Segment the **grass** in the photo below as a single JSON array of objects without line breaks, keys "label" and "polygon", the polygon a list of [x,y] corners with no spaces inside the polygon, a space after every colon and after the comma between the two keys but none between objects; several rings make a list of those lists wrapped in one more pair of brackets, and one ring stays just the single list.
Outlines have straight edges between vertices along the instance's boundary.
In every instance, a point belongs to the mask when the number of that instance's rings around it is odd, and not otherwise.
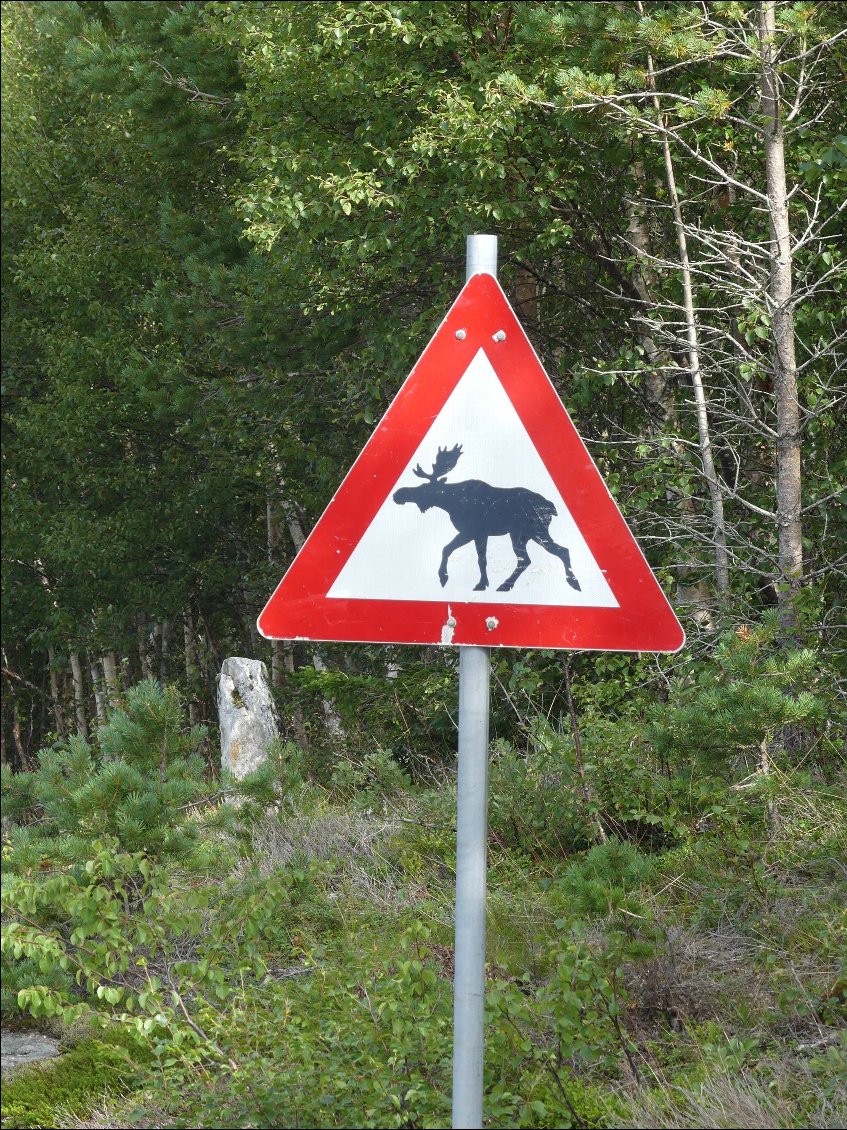
[{"label": "grass", "polygon": [[[543,846],[518,851],[492,837],[489,844],[488,950],[491,1003],[486,1107],[492,1126],[840,1127],[847,1116],[842,858],[839,854],[846,806],[833,788],[799,789],[786,778],[778,789],[779,838],[761,821],[743,838],[734,827],[713,827],[668,850],[648,854],[626,846],[558,856]],[[449,1106],[450,1009],[453,897],[451,791],[403,789],[363,805],[316,788],[301,792],[296,803],[252,820],[247,850],[233,851],[231,874],[204,881],[221,888],[221,914],[227,904],[226,887],[266,882],[296,866],[311,874],[308,896],[280,911],[291,948],[269,954],[266,977],[232,983],[232,995],[223,1001],[188,1000],[194,1022],[238,1068],[225,1067],[194,1032],[179,1046],[161,1036],[155,1068],[141,1070],[127,1097],[126,1051],[101,1040],[86,1040],[55,1063],[22,1074],[4,1088],[4,1126],[125,1126],[131,1106],[140,1126],[261,1125],[440,1125]],[[557,997],[550,994],[571,944],[583,955]]]}]

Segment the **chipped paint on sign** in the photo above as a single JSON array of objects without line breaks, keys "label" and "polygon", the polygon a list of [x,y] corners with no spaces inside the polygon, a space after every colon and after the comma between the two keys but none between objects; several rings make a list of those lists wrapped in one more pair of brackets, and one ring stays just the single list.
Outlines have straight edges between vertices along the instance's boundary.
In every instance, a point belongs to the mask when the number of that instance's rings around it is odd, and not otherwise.
[{"label": "chipped paint on sign", "polygon": [[447,612],[448,614],[447,619],[441,630],[441,638],[440,642],[443,644],[451,644],[453,639],[454,632],[457,622],[448,604]]}]

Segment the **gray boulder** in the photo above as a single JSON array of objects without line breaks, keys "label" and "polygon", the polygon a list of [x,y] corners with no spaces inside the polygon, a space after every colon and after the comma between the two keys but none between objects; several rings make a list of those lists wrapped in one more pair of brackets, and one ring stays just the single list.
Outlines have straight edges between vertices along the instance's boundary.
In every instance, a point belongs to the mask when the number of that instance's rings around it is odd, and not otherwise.
[{"label": "gray boulder", "polygon": [[217,683],[217,694],[221,741],[222,769],[241,779],[258,768],[266,761],[270,744],[279,736],[279,722],[269,683],[266,665],[261,661],[232,656],[224,661]]}]

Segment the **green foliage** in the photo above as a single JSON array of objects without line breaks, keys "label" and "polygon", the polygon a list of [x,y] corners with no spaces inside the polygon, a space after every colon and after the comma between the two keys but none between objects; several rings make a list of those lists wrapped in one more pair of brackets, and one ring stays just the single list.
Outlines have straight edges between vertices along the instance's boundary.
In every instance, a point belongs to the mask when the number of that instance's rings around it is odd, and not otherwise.
[{"label": "green foliage", "polygon": [[[622,1003],[617,985],[618,971],[612,963],[592,949],[577,933],[571,933],[556,946],[552,976],[537,987],[526,979],[511,983],[500,982],[487,993],[487,1006],[493,1014],[488,1056],[494,1078],[502,1076],[492,1088],[492,1105],[497,1116],[520,1126],[605,1126],[613,1115],[614,1103],[604,1099],[580,1074],[601,1064],[614,1075],[626,1061],[631,1064],[634,1048],[620,1021]],[[522,1093],[516,1094],[507,1089],[506,1079],[514,1086],[516,1060]]]},{"label": "green foliage", "polygon": [[[143,1076],[144,1101],[137,1115],[175,1126],[217,1125],[440,1126],[449,1118],[452,816],[455,802],[450,789],[392,793],[389,815],[363,814],[356,796],[333,814],[299,793],[278,797],[287,854],[275,855],[269,829],[256,839],[251,864],[230,857],[235,870],[217,878],[120,854],[114,842],[98,844],[88,867],[58,876],[36,870],[10,892],[5,946],[46,971],[21,994],[29,1013],[71,1018],[85,1001],[103,1017],[120,1018],[158,1065]],[[835,790],[775,774],[785,842],[769,840],[777,864],[761,859],[770,834],[759,800],[722,783],[725,801],[672,851],[645,853],[632,842],[612,838],[562,862],[557,850],[516,850],[491,839],[490,974],[487,1004],[485,1099],[487,1116],[508,1126],[622,1126],[629,1110],[629,1080],[658,1068],[679,1085],[706,1086],[728,1068],[759,1069],[766,1046],[781,1047],[785,1029],[838,1023],[839,874],[827,861],[841,852],[832,836],[843,835],[843,803]],[[713,1023],[696,996],[714,991],[711,951],[724,937],[739,950],[723,968],[728,992]],[[385,825],[354,850],[368,820]],[[50,978],[64,966],[74,977],[55,988]],[[320,845],[334,828],[337,860]],[[688,952],[701,945],[700,962],[687,974]],[[315,865],[304,864],[309,836]]]},{"label": "green foliage", "polygon": [[622,910],[637,914],[643,908],[634,896],[639,887],[651,877],[655,866],[650,858],[642,855],[633,844],[611,838],[604,844],[597,844],[564,870],[559,881],[561,892],[572,914],[576,917],[582,916],[609,915]]},{"label": "green foliage", "polygon": [[[238,980],[266,976],[271,962],[291,956],[291,907],[301,901],[308,890],[308,874],[295,869],[260,882],[246,880],[228,890],[180,879],[180,874],[139,854],[123,855],[114,841],[93,841],[89,858],[80,870],[62,872],[45,881],[18,875],[3,888],[3,907],[8,919],[2,936],[3,953],[18,961],[22,956],[38,962],[46,976],[43,983],[18,990],[18,1007],[36,1016],[58,1016],[68,1023],[94,1006],[115,1017],[123,1017],[142,1034],[175,1031],[174,1040],[197,1045],[195,1029],[183,1027],[183,998],[214,1003],[227,997]],[[56,969],[73,973],[74,983],[70,988],[49,978]]]},{"label": "green foliage", "polygon": [[18,872],[29,871],[48,855],[58,863],[72,863],[84,856],[92,839],[112,838],[121,851],[184,859],[197,845],[198,822],[189,820],[190,810],[209,796],[205,762],[199,751],[206,737],[205,728],[184,726],[178,692],[149,680],[129,689],[125,705],[114,710],[98,731],[96,748],[77,735],[39,752],[37,767],[29,772],[13,773],[3,766],[3,815],[20,826],[12,828],[10,865]]},{"label": "green foliage", "polygon": [[[296,681],[308,697],[309,712],[319,713],[321,698],[331,700],[343,723],[347,734],[347,753],[365,757],[377,747],[387,752],[418,781],[426,781],[455,755],[455,728],[453,722],[457,700],[457,686],[453,666],[442,663],[403,663],[388,650],[362,647],[354,663],[347,662],[339,669],[320,671],[306,665],[296,672]],[[393,660],[397,665],[390,678],[385,678],[385,669]],[[326,772],[326,767],[315,764],[315,772]],[[376,673],[362,672],[363,668],[376,667]]]},{"label": "green foliage", "polygon": [[[451,1018],[449,984],[438,977],[437,967],[427,952],[428,930],[418,922],[399,938],[394,956],[352,960],[335,969],[320,965],[296,983],[269,985],[255,1014],[250,1037],[251,1055],[242,1054],[243,1030],[227,1033],[225,1048],[239,1060],[239,1071],[222,1075],[211,1088],[194,1086],[184,1097],[175,1125],[227,1124],[232,1126],[267,1125],[376,1126],[441,1125],[449,1118],[449,1034]],[[223,1040],[225,1018],[220,1019]]]},{"label": "green foliage", "polygon": [[547,732],[524,753],[504,743],[496,743],[490,769],[489,831],[498,844],[524,852],[531,857],[562,856],[589,846],[594,837],[588,812],[580,791],[572,745]]},{"label": "green foliage", "polygon": [[755,629],[744,627],[723,635],[714,653],[718,672],[710,665],[702,667],[692,678],[675,683],[668,703],[651,711],[650,740],[659,756],[675,766],[696,760],[705,766],[724,770],[746,764],[767,754],[776,743],[775,752],[818,743],[817,759],[823,764],[837,748],[826,731],[834,705],[829,697],[828,675],[818,655],[809,649],[787,653],[775,644],[776,625],[770,621]]},{"label": "green foliage", "polygon": [[147,681],[129,690],[124,704],[99,728],[96,747],[77,736],[40,752],[36,769],[25,773],[3,772],[4,819],[11,821],[3,850],[3,908],[7,917],[3,937],[3,1001],[8,1014],[29,1002],[36,1015],[63,1013],[70,1017],[80,1003],[77,985],[90,993],[122,995],[113,978],[128,973],[135,945],[145,945],[143,923],[136,939],[132,925],[157,883],[167,890],[170,861],[195,868],[221,862],[221,848],[202,836],[201,812],[210,795],[205,762],[198,752],[206,731],[184,725],[178,691]]},{"label": "green foliage", "polygon": [[377,801],[400,794],[410,788],[411,781],[407,773],[386,753],[379,751],[364,756],[359,762],[343,761],[337,764],[332,775],[332,788],[340,795],[349,798],[356,796],[361,803],[367,805]]}]

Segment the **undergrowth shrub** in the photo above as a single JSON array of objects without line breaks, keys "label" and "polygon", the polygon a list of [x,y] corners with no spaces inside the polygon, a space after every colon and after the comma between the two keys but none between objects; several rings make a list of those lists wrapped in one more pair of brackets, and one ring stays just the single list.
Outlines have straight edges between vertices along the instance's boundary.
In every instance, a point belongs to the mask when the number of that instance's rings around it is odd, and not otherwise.
[{"label": "undergrowth shrub", "polygon": [[696,762],[732,777],[742,771],[767,770],[772,758],[785,768],[805,760],[812,749],[817,764],[830,770],[844,753],[830,723],[840,713],[843,726],[847,719],[831,695],[831,677],[821,657],[810,648],[788,652],[779,645],[777,620],[770,618],[754,629],[743,626],[722,636],[716,647],[713,661],[694,670],[692,676],[673,680],[667,703],[653,705],[648,712],[647,737],[658,756],[673,768]]},{"label": "undergrowth shrub", "polygon": [[[13,962],[23,957],[37,963],[44,976],[41,983],[18,988],[17,1005],[35,1017],[58,1016],[67,1024],[95,1008],[102,1017],[123,1019],[143,1035],[163,1029],[196,1041],[196,1030],[186,1023],[185,1001],[213,1003],[227,998],[235,986],[267,976],[270,968],[291,963],[303,940],[295,944],[301,909],[313,890],[309,872],[291,868],[268,877],[241,876],[237,884],[200,881],[194,876],[140,854],[120,854],[114,842],[102,838],[91,845],[90,858],[79,869],[67,869],[46,880],[17,875],[3,890],[3,951]],[[52,976],[56,970],[74,977],[71,985]]]},{"label": "undergrowth shrub", "polygon": [[[317,670],[309,666],[300,667],[293,676],[309,702],[309,713],[319,717],[322,713],[322,700],[330,700],[339,715],[345,731],[345,750],[355,761],[377,749],[383,750],[416,781],[429,782],[433,770],[452,762],[455,756],[455,720],[458,689],[455,669],[440,654],[436,661],[409,663],[405,652],[404,661],[391,678],[356,669],[354,661],[345,655],[344,669]],[[384,666],[386,658],[385,648],[373,648],[372,665]],[[315,765],[325,784],[331,774],[333,764]],[[363,649],[360,662],[365,662],[370,649]]]},{"label": "undergrowth shrub", "polygon": [[11,825],[9,836],[14,850],[9,864],[19,871],[43,865],[45,858],[60,863],[71,863],[84,856],[92,839],[111,836],[125,853],[143,851],[154,857],[186,858],[198,845],[199,825],[187,818],[191,806],[202,803],[211,790],[206,780],[206,763],[199,750],[207,735],[204,728],[184,725],[178,692],[148,679],[127,691],[126,705],[116,709],[98,729],[95,744],[77,735],[38,752],[36,769],[15,774],[4,764],[2,782],[3,816]]},{"label": "undergrowth shrub", "polygon": [[[112,907],[117,915],[131,917],[149,867],[156,861],[174,861],[185,867],[207,867],[220,858],[220,848],[205,838],[199,814],[213,790],[200,749],[207,731],[184,724],[177,690],[147,680],[128,690],[124,706],[114,709],[91,743],[76,735],[39,752],[34,770],[14,774],[4,764],[2,781],[3,815],[8,827],[3,846],[3,904],[10,938],[26,919],[35,935],[45,930],[43,946],[3,945],[3,1015],[15,1014],[21,992],[37,993],[39,985],[68,1003],[75,998],[72,963],[60,962],[49,938],[75,939],[78,947]],[[123,904],[115,893],[120,890],[126,895]]]},{"label": "undergrowth shrub", "polygon": [[638,888],[649,880],[655,869],[653,861],[632,844],[611,838],[602,844],[597,844],[581,857],[568,865],[557,881],[561,892],[574,917],[612,915],[621,911],[637,914],[643,913],[643,905],[638,896]]},{"label": "undergrowth shrub", "polygon": [[59,1014],[69,1019],[94,1001],[127,1008],[145,991],[153,1003],[158,995],[145,984],[150,961],[161,960],[169,970],[182,948],[193,955],[204,934],[232,938],[230,915],[243,901],[237,892],[223,916],[213,909],[221,887],[208,879],[223,876],[249,841],[249,827],[258,809],[280,796],[277,766],[273,762],[240,786],[241,806],[220,804],[219,786],[207,779],[205,762],[199,751],[206,730],[184,724],[178,692],[148,680],[128,690],[125,702],[99,728],[93,744],[76,736],[40,752],[34,771],[3,775],[4,816],[10,823],[3,847],[3,1015],[25,1009],[37,1016]]},{"label": "undergrowth shrub", "polygon": [[572,747],[548,733],[533,742],[524,753],[501,741],[495,742],[490,765],[489,790],[489,833],[500,847],[518,851],[531,858],[561,857],[589,847],[595,837],[591,816],[580,793]]},{"label": "undergrowth shrub", "polygon": [[382,749],[368,753],[355,760],[347,759],[339,762],[332,773],[330,787],[337,796],[362,806],[380,805],[383,800],[409,791],[412,786],[410,775],[390,754]]},{"label": "undergrowth shrub", "polygon": [[570,929],[562,922],[562,933],[553,950],[551,975],[537,984],[527,977],[497,982],[487,995],[489,1026],[486,1075],[491,1087],[486,1109],[505,1125],[575,1128],[614,1125],[614,1103],[593,1084],[593,1078],[617,1078],[625,1069],[639,1078],[635,1049],[621,1020],[625,1003],[620,992],[620,970],[616,955],[591,947],[577,929]]}]

